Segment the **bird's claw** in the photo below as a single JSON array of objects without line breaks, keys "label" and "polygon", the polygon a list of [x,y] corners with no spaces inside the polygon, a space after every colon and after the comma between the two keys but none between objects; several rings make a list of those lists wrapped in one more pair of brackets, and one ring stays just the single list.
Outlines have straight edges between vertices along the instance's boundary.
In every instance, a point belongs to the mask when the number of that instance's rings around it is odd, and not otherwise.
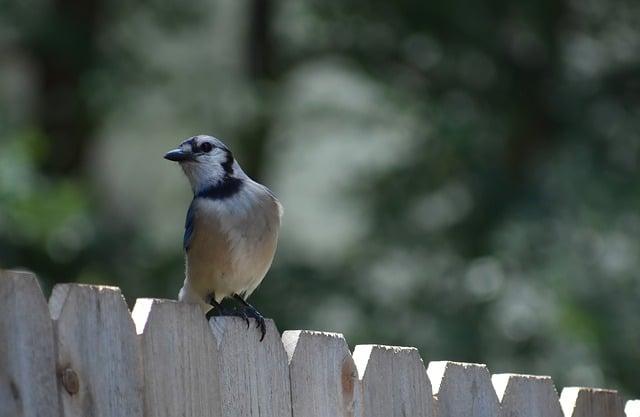
[{"label": "bird's claw", "polygon": [[205,319],[206,318],[208,322],[212,317],[216,317],[228,315],[228,311],[224,308],[223,309],[222,305],[216,302],[212,297],[209,301],[209,303],[212,307],[213,308],[209,309],[205,315]]},{"label": "bird's claw", "polygon": [[236,310],[237,314],[237,316],[243,318],[246,323],[247,329],[251,328],[250,327],[250,324],[249,317],[244,310]]},{"label": "bird's claw", "polygon": [[255,312],[254,318],[256,321],[256,328],[260,328],[261,336],[260,341],[262,342],[263,341],[266,334],[266,323],[264,318],[256,309]]},{"label": "bird's claw", "polygon": [[260,341],[263,341],[266,334],[266,324],[265,319],[254,307],[249,305],[246,310],[249,316],[255,319],[256,323],[256,328],[260,329],[261,336]]},{"label": "bird's claw", "polygon": [[208,311],[205,315],[207,321],[214,317],[226,316],[239,317],[244,320],[248,330],[250,327],[250,322],[249,318],[254,318],[256,321],[256,328],[260,328],[261,334],[260,342],[264,339],[266,332],[266,326],[264,317],[252,306],[239,296],[235,295],[233,296],[242,303],[241,304],[240,308],[228,308],[215,301],[215,300],[212,296],[209,301],[213,308]]},{"label": "bird's claw", "polygon": [[260,341],[262,342],[266,334],[266,324],[264,316],[254,307],[241,297],[235,293],[233,296],[243,307],[242,312],[246,317],[254,318],[256,321],[256,328],[260,328],[261,336]]},{"label": "bird's claw", "polygon": [[262,342],[263,341],[266,334],[266,326],[265,321],[264,319],[260,319],[259,321],[258,319],[258,323],[257,327],[260,327],[261,335],[260,341]]}]

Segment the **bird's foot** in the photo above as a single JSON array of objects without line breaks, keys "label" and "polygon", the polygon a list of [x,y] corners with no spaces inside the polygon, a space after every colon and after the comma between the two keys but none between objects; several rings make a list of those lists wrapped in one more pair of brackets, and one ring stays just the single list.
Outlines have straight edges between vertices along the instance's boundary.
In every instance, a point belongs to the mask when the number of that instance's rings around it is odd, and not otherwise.
[{"label": "bird's foot", "polygon": [[254,318],[256,321],[256,328],[260,328],[261,336],[260,341],[262,342],[266,334],[266,325],[264,316],[254,307],[245,300],[240,296],[238,294],[234,294],[233,297],[236,300],[242,305],[243,309],[242,310],[246,317]]},{"label": "bird's foot", "polygon": [[247,329],[251,328],[250,327],[250,324],[249,317],[247,314],[244,310],[235,310],[235,315],[244,319],[246,323]]},{"label": "bird's foot", "polygon": [[205,316],[208,321],[212,317],[220,317],[224,316],[229,317],[238,317],[242,318],[246,323],[248,329],[250,325],[249,317],[244,310],[240,310],[236,308],[228,308],[224,306],[212,299],[209,303],[214,307],[208,311]]},{"label": "bird's foot", "polygon": [[216,300],[210,299],[209,304],[213,307],[205,314],[205,318],[208,320],[214,317],[227,316],[229,312],[229,310],[225,308],[220,304],[215,301]]}]

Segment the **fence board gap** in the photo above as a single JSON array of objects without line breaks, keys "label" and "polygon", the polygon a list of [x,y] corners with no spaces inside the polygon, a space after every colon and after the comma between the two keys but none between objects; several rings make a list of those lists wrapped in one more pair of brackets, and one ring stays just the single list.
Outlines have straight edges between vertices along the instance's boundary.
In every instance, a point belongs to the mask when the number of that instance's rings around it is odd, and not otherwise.
[{"label": "fence board gap", "polygon": [[0,416],[45,417],[58,417],[60,412],[56,378],[53,329],[46,302],[36,278],[32,273],[0,270],[0,344]]},{"label": "fence board gap", "polygon": [[293,417],[355,417],[356,407],[355,393],[357,392],[358,378],[357,370],[347,344],[342,334],[310,331],[284,331],[282,340],[289,359],[289,366],[291,385]]},{"label": "fence board gap", "polygon": [[119,417],[143,417],[142,388],[142,371],[139,342],[125,301],[119,289],[114,287],[73,284],[59,284],[54,287],[49,304],[54,323],[57,347],[57,368],[62,377],[62,386],[59,390],[64,417],[78,416]]},{"label": "fence board gap", "polygon": [[443,361],[430,362],[427,371],[433,387],[433,391],[436,398],[436,416],[441,417],[495,417],[499,416],[500,410],[498,399],[492,385],[490,375],[486,365]]},{"label": "fence board gap", "polygon": [[617,391],[611,390],[591,388],[573,387],[565,387],[562,391],[560,401],[565,417],[624,417],[623,402]]},{"label": "fence board gap", "polygon": [[361,386],[361,397],[362,415],[369,417],[409,416],[420,417],[430,417],[434,415],[434,409],[431,386],[429,381],[421,358],[416,348],[375,345],[357,345],[354,351],[353,358],[357,368]]},{"label": "fence board gap", "polygon": [[144,401],[145,417],[222,417],[222,412],[218,374],[218,353],[217,346],[201,309],[198,305],[158,299],[137,299],[132,315],[137,331],[141,338],[144,378]]}]

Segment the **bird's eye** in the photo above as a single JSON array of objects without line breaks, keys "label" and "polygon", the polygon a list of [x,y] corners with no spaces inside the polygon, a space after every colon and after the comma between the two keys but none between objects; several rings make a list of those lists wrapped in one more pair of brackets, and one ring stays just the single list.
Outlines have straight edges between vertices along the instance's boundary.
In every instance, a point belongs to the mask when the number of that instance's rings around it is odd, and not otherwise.
[{"label": "bird's eye", "polygon": [[208,142],[205,142],[200,145],[200,151],[206,153],[210,152],[212,150],[213,146],[212,144]]}]

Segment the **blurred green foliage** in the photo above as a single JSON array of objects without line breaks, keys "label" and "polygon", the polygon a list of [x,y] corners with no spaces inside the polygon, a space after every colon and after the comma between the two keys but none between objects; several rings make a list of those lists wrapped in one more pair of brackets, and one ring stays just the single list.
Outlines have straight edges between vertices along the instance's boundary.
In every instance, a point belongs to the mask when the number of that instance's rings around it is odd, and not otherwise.
[{"label": "blurred green foliage", "polygon": [[74,281],[120,285],[131,303],[139,296],[175,297],[182,281],[181,232],[190,191],[177,168],[161,159],[162,153],[189,135],[209,132],[230,144],[246,171],[275,190],[286,208],[277,262],[252,301],[283,328],[314,328],[344,332],[350,344],[369,342],[418,346],[425,360],[447,359],[488,363],[492,371],[552,374],[558,385],[596,385],[640,393],[640,188],[640,3],[633,1],[566,0],[473,2],[469,1],[252,0],[185,3],[171,0],[137,2],[38,0],[0,3],[0,266],[34,269],[48,291],[55,282]]}]

